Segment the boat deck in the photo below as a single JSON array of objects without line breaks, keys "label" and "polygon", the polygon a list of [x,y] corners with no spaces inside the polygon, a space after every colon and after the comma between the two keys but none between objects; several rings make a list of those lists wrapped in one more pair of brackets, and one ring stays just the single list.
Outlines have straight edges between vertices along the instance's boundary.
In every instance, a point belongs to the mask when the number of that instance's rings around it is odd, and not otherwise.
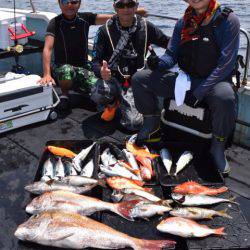
[{"label": "boat deck", "polygon": [[[36,173],[40,156],[47,141],[52,140],[76,140],[87,139],[96,140],[102,137],[106,137],[110,140],[113,140],[118,142],[123,141],[126,135],[123,131],[117,130],[115,122],[105,123],[100,120],[100,114],[97,113],[93,105],[90,101],[81,99],[80,105],[76,108],[72,108],[72,113],[65,118],[60,118],[56,121],[50,123],[46,122],[41,123],[13,131],[4,135],[0,135],[0,201],[0,227],[1,231],[0,236],[0,249],[6,250],[13,249],[33,249],[33,247],[27,247],[24,243],[20,244],[15,238],[13,234],[18,225],[27,219],[27,215],[24,208],[30,199],[30,194],[24,191],[24,186],[33,181]],[[250,225],[250,150],[245,149],[235,145],[233,145],[227,152],[232,168],[232,173],[226,180],[226,184],[230,189],[235,197]],[[34,249],[45,249],[47,248],[34,245]],[[79,96],[76,96],[73,100],[77,100]]]}]

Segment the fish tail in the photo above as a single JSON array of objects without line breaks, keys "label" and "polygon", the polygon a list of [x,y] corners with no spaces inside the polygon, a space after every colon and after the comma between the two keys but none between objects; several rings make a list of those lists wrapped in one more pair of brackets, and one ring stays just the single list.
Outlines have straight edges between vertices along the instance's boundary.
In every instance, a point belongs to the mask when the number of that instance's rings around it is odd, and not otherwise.
[{"label": "fish tail", "polygon": [[151,154],[151,152],[149,158],[152,160],[160,156],[159,154]]},{"label": "fish tail", "polygon": [[226,232],[225,234],[224,229],[226,228],[223,227],[219,228],[215,229],[214,235],[215,234],[221,236],[222,235],[226,235]]},{"label": "fish tail", "polygon": [[231,216],[227,214],[227,209],[225,209],[218,212],[218,214],[222,217],[231,219],[234,217],[231,217]]},{"label": "fish tail", "polygon": [[122,202],[115,204],[114,203],[114,208],[113,212],[117,213],[118,214],[122,217],[130,221],[134,221],[133,217],[132,216],[132,211],[136,205],[141,201],[138,200],[131,200],[133,201],[128,201]]},{"label": "fish tail", "polygon": [[215,195],[223,193],[229,190],[228,189],[228,188],[224,186],[225,187],[223,187],[216,189],[212,189],[208,190],[208,195]]},{"label": "fish tail", "polygon": [[217,189],[217,193],[223,193],[229,190],[228,189],[228,188],[224,186],[222,187]]},{"label": "fish tail", "polygon": [[176,243],[175,241],[167,240],[147,240],[135,239],[133,248],[136,250],[159,250],[165,248],[174,248]]},{"label": "fish tail", "polygon": [[239,203],[235,201],[236,197],[233,197],[229,199],[229,202],[234,204],[239,205]]},{"label": "fish tail", "polygon": [[158,203],[161,204],[164,206],[172,207],[169,205],[174,202],[172,201],[174,200],[168,200],[170,199],[166,200],[162,200]]}]

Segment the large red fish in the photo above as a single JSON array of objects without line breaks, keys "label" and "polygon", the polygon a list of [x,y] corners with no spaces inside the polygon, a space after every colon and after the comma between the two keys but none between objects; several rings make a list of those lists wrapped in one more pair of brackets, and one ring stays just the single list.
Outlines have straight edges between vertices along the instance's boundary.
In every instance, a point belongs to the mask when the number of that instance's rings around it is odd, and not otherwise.
[{"label": "large red fish", "polygon": [[181,184],[175,187],[173,191],[174,193],[183,194],[183,195],[187,194],[202,195],[200,194],[207,195],[211,195],[211,196],[223,193],[227,191],[229,189],[226,187],[214,188],[210,188],[202,185],[193,181],[189,181]]}]

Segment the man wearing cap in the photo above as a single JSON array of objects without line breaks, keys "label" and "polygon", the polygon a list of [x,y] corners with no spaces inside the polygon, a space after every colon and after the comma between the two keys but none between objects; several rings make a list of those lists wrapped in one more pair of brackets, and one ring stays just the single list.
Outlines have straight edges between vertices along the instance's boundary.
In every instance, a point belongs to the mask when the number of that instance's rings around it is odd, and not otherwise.
[{"label": "man wearing cap", "polygon": [[106,22],[106,24],[99,28],[95,40],[93,52],[93,70],[96,76],[100,78],[92,89],[92,98],[99,106],[104,111],[101,117],[104,121],[112,121],[116,113],[120,113],[120,124],[127,129],[132,130],[137,130],[142,123],[142,117],[135,108],[133,95],[130,83],[131,77],[135,72],[144,68],[145,64],[145,59],[149,45],[154,44],[166,48],[168,43],[169,39],[163,32],[151,23],[143,18],[135,14],[139,3],[135,0],[115,0],[113,6],[115,10],[116,14]]},{"label": "man wearing cap", "polygon": [[[176,100],[175,89],[177,85],[177,79],[180,74],[185,75],[184,79],[191,80],[188,102],[189,105],[196,107],[202,102],[206,103],[211,111],[212,117],[212,129],[213,137],[210,152],[218,168],[222,173],[227,174],[230,170],[224,153],[226,141],[234,129],[236,117],[236,107],[235,94],[232,87],[232,74],[238,53],[240,28],[239,21],[235,14],[229,8],[222,8],[216,0],[187,0],[188,6],[183,17],[177,21],[172,37],[165,54],[157,60],[151,70],[146,70],[135,74],[132,81],[132,85],[136,106],[139,111],[144,117],[144,124],[137,136],[137,142],[138,144],[149,139],[159,127],[160,121],[160,111],[157,105],[157,96],[172,98]],[[177,63],[181,70],[179,74],[168,71]]]},{"label": "man wearing cap", "polygon": [[[51,20],[47,28],[47,31],[45,37],[45,42],[43,54],[43,65],[44,71],[43,78],[39,81],[42,84],[56,83],[52,77],[51,68],[51,61],[52,51],[54,48],[54,57],[55,61],[53,67],[53,74],[55,77],[61,88],[62,94],[60,98],[61,101],[59,106],[59,110],[67,113],[70,109],[69,94],[69,89],[76,88],[88,93],[91,86],[95,83],[96,79],[90,69],[89,65],[87,64],[88,52],[88,41],[89,25],[99,25],[104,24],[106,20],[113,15],[87,13],[89,12],[82,13],[78,12],[81,4],[81,0],[58,0],[59,5],[62,12],[61,14]],[[141,13],[144,14],[144,9],[140,9]]]}]

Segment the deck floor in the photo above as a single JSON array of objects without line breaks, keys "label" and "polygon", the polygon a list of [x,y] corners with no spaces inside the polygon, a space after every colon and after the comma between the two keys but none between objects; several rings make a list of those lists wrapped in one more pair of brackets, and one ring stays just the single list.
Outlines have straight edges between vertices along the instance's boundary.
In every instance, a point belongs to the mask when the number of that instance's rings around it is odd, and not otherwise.
[{"label": "deck floor", "polygon": [[[116,125],[114,122],[104,123],[100,120],[100,114],[96,113],[91,103],[87,102],[81,102],[81,106],[85,108],[74,108],[69,116],[51,123],[45,122],[19,129],[0,136],[0,227],[1,231],[0,236],[0,249],[6,250],[13,249],[26,249],[25,244],[21,244],[15,239],[13,234],[17,226],[27,218],[25,211],[25,207],[30,198],[29,194],[24,191],[24,186],[33,181],[36,173],[40,156],[47,141],[52,140],[69,140],[90,139],[95,140],[105,136],[111,140],[118,141],[124,140],[126,134],[116,129]],[[233,145],[227,152],[232,169],[232,174],[226,180],[226,184],[237,198],[236,199],[240,204],[241,208],[249,223],[250,222],[250,150]],[[35,245],[34,248],[38,249]]]}]

